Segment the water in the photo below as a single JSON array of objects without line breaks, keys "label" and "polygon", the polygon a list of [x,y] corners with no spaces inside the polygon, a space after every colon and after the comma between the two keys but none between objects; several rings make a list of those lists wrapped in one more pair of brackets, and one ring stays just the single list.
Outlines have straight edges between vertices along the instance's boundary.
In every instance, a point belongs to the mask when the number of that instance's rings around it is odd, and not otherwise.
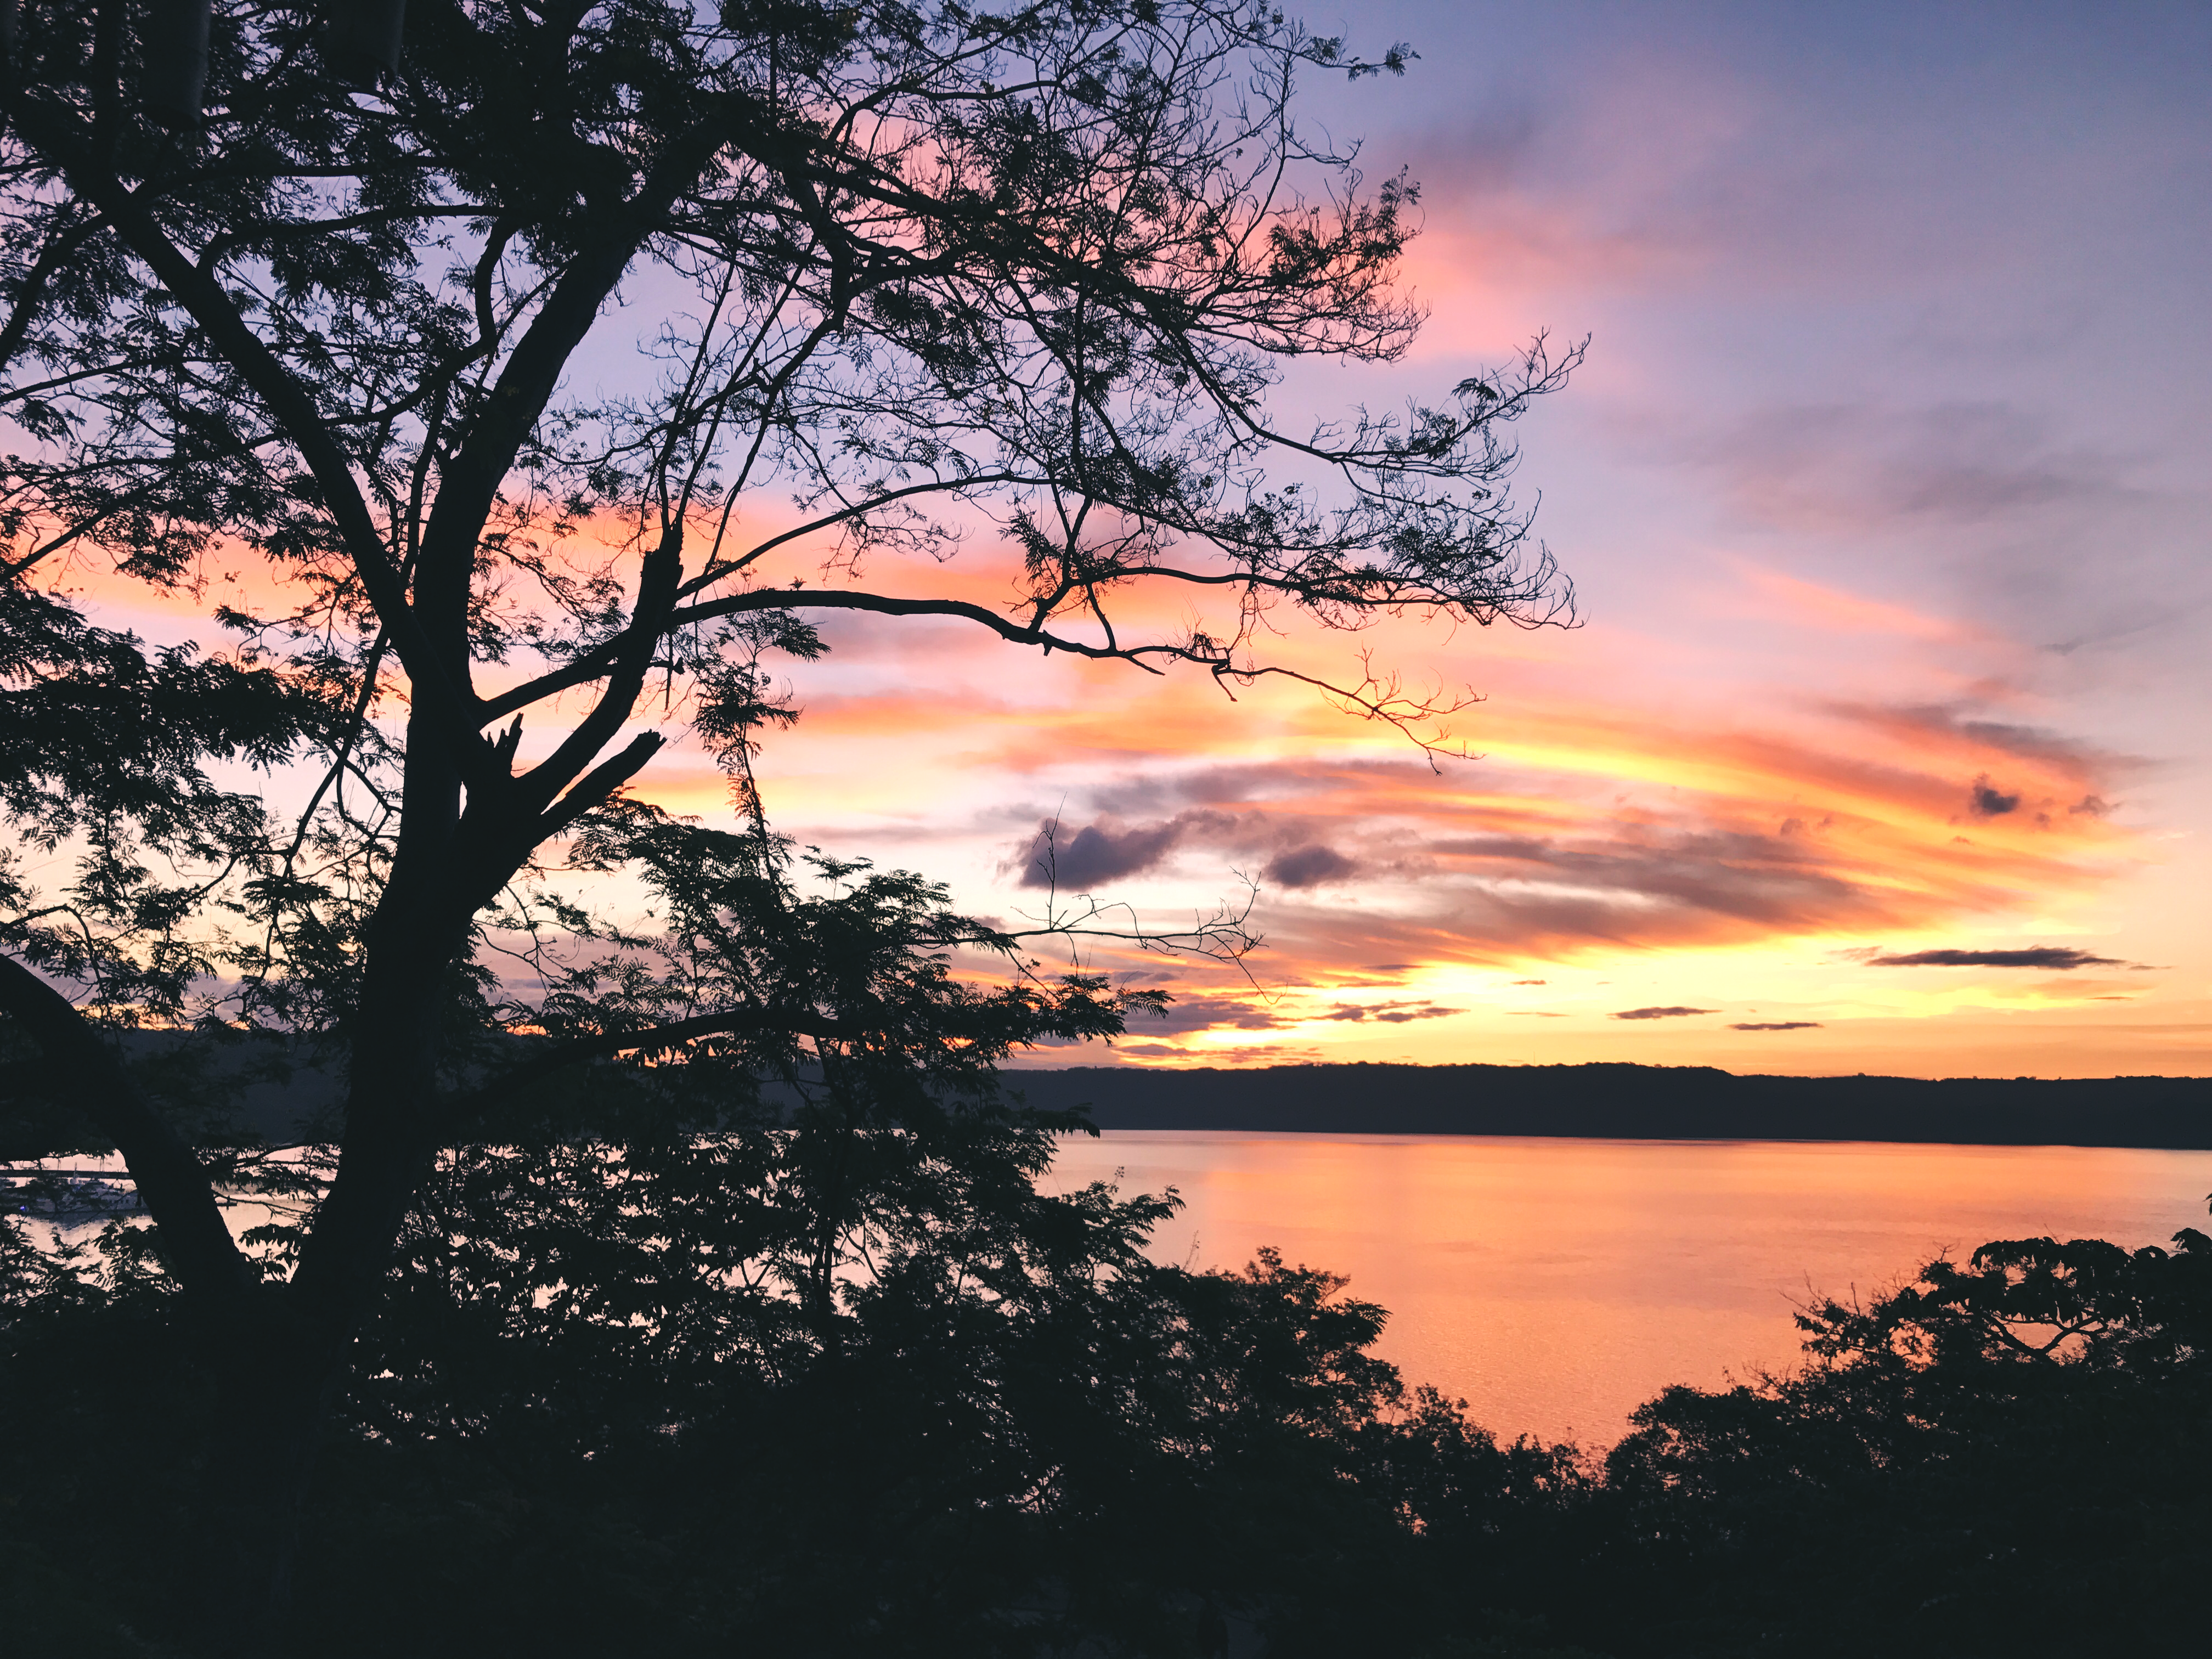
[{"label": "water", "polygon": [[1887,1288],[1939,1253],[1964,1256],[1986,1240],[2045,1235],[2162,1244],[2182,1225],[2205,1227],[2212,1152],[1845,1143],[1645,1141],[1112,1131],[1064,1144],[1054,1185],[1115,1179],[1125,1193],[1178,1188],[1188,1206],[1155,1236],[1155,1257],[1198,1267],[1241,1267],[1261,1244],[1275,1244],[1287,1259],[1349,1275],[1352,1294],[1392,1310],[1379,1350],[1407,1376],[1467,1400],[1476,1419],[1505,1437],[1522,1432],[1603,1446],[1624,1433],[1628,1412],[1671,1382],[1712,1387],[1796,1359],[1793,1303]]}]

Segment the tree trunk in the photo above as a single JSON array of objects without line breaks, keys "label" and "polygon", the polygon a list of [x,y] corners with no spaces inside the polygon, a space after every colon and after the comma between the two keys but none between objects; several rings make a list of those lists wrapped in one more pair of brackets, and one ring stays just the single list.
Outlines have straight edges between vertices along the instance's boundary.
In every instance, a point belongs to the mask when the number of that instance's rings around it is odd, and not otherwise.
[{"label": "tree trunk", "polygon": [[350,1059],[343,1133],[336,1176],[315,1217],[292,1282],[306,1322],[332,1352],[343,1346],[376,1295],[411,1197],[446,1128],[438,1120],[439,1069],[450,975],[465,951],[477,902],[465,884],[459,838],[461,783],[441,732],[419,710],[410,718],[399,837],[389,879],[365,933],[360,996],[348,1032]]},{"label": "tree trunk", "polygon": [[430,953],[411,975],[385,971],[378,994],[363,996],[364,1018],[356,1034],[344,1137],[337,1176],[316,1213],[290,1284],[281,1286],[226,1366],[224,1415],[261,1472],[256,1492],[255,1548],[260,1559],[252,1596],[264,1607],[262,1646],[271,1654],[287,1652],[281,1638],[289,1626],[306,1506],[331,1407],[343,1394],[357,1335],[376,1310],[410,1203],[433,1157],[438,1030],[451,953]]},{"label": "tree trunk", "polygon": [[356,1336],[380,1300],[409,1206],[447,1130],[440,1115],[440,1064],[453,969],[465,951],[475,908],[458,848],[461,785],[440,736],[418,715],[410,720],[401,832],[391,876],[363,939],[364,971],[348,1036],[350,1057],[343,1136],[336,1173],[311,1223],[295,1273],[278,1299],[278,1310],[233,1370],[232,1408],[267,1452],[264,1547],[267,1627],[272,1638],[289,1623],[306,1502],[331,1407],[343,1392]]}]

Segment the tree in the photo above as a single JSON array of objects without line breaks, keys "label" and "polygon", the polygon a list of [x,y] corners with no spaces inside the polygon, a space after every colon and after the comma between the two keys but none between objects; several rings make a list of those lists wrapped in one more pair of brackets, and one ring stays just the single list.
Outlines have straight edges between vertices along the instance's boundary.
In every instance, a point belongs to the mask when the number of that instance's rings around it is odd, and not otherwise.
[{"label": "tree", "polygon": [[[965,923],[914,924],[853,974],[696,957],[704,938],[593,945],[591,918],[532,884],[556,860],[750,861],[750,925],[790,921],[793,870],[748,795],[752,744],[783,719],[763,661],[817,656],[825,612],[960,618],[1019,647],[1246,683],[1291,671],[1256,653],[1275,607],[1340,629],[1402,609],[1528,623],[1557,616],[1565,591],[1504,494],[1505,427],[1573,366],[1538,344],[1509,373],[1462,381],[1440,403],[1295,433],[1270,422],[1267,396],[1284,358],[1392,359],[1419,321],[1389,286],[1418,195],[1403,178],[1363,194],[1352,155],[1311,143],[1290,113],[1296,72],[1399,73],[1404,48],[1370,61],[1243,0],[1054,0],[994,15],[957,4],[416,3],[395,57],[397,8],[20,0],[8,14],[0,402],[16,436],[0,495],[9,550],[0,592],[0,802],[32,841],[80,855],[76,879],[46,898],[3,870],[0,1009],[137,1180],[168,1272],[276,1423],[296,1489],[316,1416],[386,1280],[395,1240],[438,1152],[570,1066],[696,1064],[735,1088],[766,1051],[835,1073],[891,1054],[989,1057],[1041,1033],[1110,1031],[1124,1006],[1099,982],[1018,983],[987,995],[915,963],[1020,941]],[[345,1085],[336,1164],[281,1283],[231,1243],[216,1190],[225,1170],[144,1095],[100,1031],[131,1021],[305,1033],[341,1051]],[[151,650],[57,580],[72,569],[203,599],[218,559],[255,556],[254,599],[208,607],[228,650]],[[708,741],[736,780],[749,853],[659,819],[624,795],[666,739],[655,721]],[[890,548],[949,556],[965,538],[1005,550],[1017,601],[1003,611],[939,592],[876,591],[861,581],[867,556]],[[1231,621],[1154,639],[1115,623],[1131,592],[1221,595]],[[486,964],[496,944],[562,935],[587,948],[536,958],[557,994],[510,1000]],[[1321,690],[1431,743],[1437,708],[1381,678]],[[595,398],[580,367],[632,338],[650,317],[640,373]],[[796,520],[748,540],[736,508],[776,488]],[[520,762],[526,715],[560,733],[542,759]],[[827,574],[791,578],[795,549]]]},{"label": "tree", "polygon": [[1671,1386],[1632,1414],[1632,1431],[1608,1452],[1589,1559],[1561,1568],[1562,1589],[1602,1561],[1612,1575],[1611,1604],[1580,1626],[1586,1641],[1659,1653],[1771,1650],[1979,1656],[2045,1643],[2138,1653],[2185,1642],[2202,1620],[2202,1586],[2211,1556],[2212,1237],[2184,1227],[2167,1249],[2049,1237],[1990,1241],[1961,1261],[1939,1258],[1882,1293],[1802,1306],[1803,1362],[1793,1370],[1715,1391]]}]

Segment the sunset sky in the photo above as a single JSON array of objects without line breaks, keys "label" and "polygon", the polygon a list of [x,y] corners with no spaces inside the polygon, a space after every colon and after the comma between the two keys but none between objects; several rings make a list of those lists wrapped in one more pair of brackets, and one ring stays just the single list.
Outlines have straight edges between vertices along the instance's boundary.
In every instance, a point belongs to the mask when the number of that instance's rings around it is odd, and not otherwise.
[{"label": "sunset sky", "polygon": [[[828,622],[831,655],[793,678],[804,719],[761,760],[770,815],[799,840],[946,879],[963,908],[1015,922],[1046,896],[1026,881],[1039,824],[1058,818],[1060,881],[1168,926],[1259,884],[1254,982],[1200,963],[1139,964],[1177,1003],[1113,1051],[1125,1063],[1641,1060],[1779,1072],[2008,1075],[2212,1073],[2212,9],[2200,7],[1378,3],[1306,21],[1369,52],[1405,40],[1421,54],[1406,78],[1310,82],[1306,118],[1363,145],[1369,183],[1409,167],[1425,224],[1402,275],[1431,316],[1407,358],[1382,368],[1297,364],[1282,405],[1314,414],[1437,394],[1545,331],[1590,343],[1585,368],[1523,423],[1517,489],[1579,592],[1580,628],[1528,633],[1389,623],[1358,636],[1291,629],[1278,659],[1356,680],[1361,649],[1413,682],[1480,692],[1456,729],[1479,758],[1431,768],[1416,748],[1287,685],[1225,697],[1206,679],[1039,659],[958,623]],[[1008,599],[1006,562],[982,546],[939,571],[872,566],[869,587]],[[727,815],[723,781],[696,750],[663,757],[641,793],[689,812]]]},{"label": "sunset sky", "polygon": [[[1488,700],[1460,722],[1479,758],[1433,772],[1407,744],[1285,687],[1228,702],[1206,682],[1042,663],[955,626],[830,627],[833,656],[796,682],[805,719],[764,757],[770,809],[801,838],[943,876],[965,907],[1011,919],[1040,903],[1020,880],[1036,825],[1059,817],[1062,887],[1089,888],[1166,922],[1260,881],[1258,991],[1222,974],[1161,967],[1176,1011],[1119,1047],[1133,1061],[1636,1060],[1779,1071],[2063,1075],[2212,1071],[2212,677],[2206,672],[2212,408],[2204,299],[2212,274],[2212,15],[2200,7],[1520,5],[1374,5],[1308,21],[1371,49],[1402,38],[1422,55],[1405,80],[1312,85],[1307,107],[1340,138],[1360,134],[1370,180],[1408,166],[1422,184],[1425,228],[1404,274],[1432,316],[1413,354],[1382,371],[1301,366],[1285,394],[1317,410],[1437,390],[1504,357],[1537,329],[1591,342],[1588,368],[1524,426],[1520,484],[1580,593],[1583,627],[1531,634],[1393,625],[1364,636],[1294,635],[1291,659],[1342,675],[1364,646],[1415,680],[1471,684]],[[1883,963],[1929,951],[2017,952],[2029,965]],[[716,784],[662,774],[661,796],[711,812]]]}]

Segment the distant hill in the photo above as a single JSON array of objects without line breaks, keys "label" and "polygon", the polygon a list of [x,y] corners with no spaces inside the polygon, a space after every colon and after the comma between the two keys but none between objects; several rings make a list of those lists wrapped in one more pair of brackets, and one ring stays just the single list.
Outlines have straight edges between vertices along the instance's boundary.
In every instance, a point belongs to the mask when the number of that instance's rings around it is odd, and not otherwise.
[{"label": "distant hill", "polygon": [[[2139,1077],[2067,1080],[1735,1075],[1716,1068],[1596,1063],[1572,1066],[1361,1064],[1236,1068],[1085,1067],[1008,1071],[1004,1081],[1037,1108],[1087,1107],[1101,1128],[1347,1133],[1425,1133],[1678,1139],[1813,1139],[2212,1149],[2212,1079]],[[167,1080],[162,1096],[207,1094],[211,1115],[280,1146],[334,1133],[341,1091],[338,1079],[279,1038],[210,1047],[203,1040],[135,1031],[124,1039],[135,1060]],[[7,1067],[0,1065],[0,1162],[91,1143],[15,1110]]]},{"label": "distant hill", "polygon": [[2065,1080],[1736,1075],[1714,1068],[1594,1063],[1551,1066],[1343,1064],[1241,1068],[1089,1067],[1010,1073],[1006,1081],[1041,1109],[1087,1107],[1101,1128],[1512,1135],[1643,1139],[1817,1139],[2212,1149],[2212,1079],[2140,1077]]}]

